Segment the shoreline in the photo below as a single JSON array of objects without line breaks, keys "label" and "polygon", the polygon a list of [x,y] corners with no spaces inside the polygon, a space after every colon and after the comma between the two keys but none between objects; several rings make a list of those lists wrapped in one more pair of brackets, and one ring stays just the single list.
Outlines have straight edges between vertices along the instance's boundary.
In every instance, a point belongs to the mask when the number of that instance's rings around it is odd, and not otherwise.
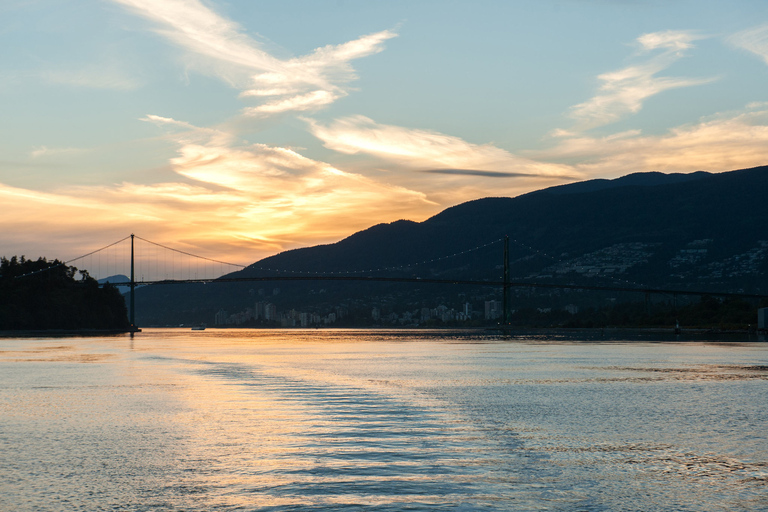
[{"label": "shoreline", "polygon": [[0,338],[18,338],[41,337],[50,337],[97,336],[130,334],[138,332],[142,332],[140,328],[122,328],[120,329],[49,329],[35,330],[31,329],[15,330],[0,330]]},{"label": "shoreline", "polygon": [[[610,332],[627,331],[660,334],[658,333],[675,334],[675,326],[647,327],[618,326],[596,327],[547,327],[525,326],[501,326],[497,325],[487,326],[420,326],[416,325],[394,326],[379,325],[365,326],[318,326],[296,327],[242,325],[234,326],[218,325],[214,326],[206,326],[206,330],[299,330],[303,331],[328,330],[419,331],[507,331],[556,332]],[[767,334],[755,329],[733,329],[710,327],[681,327],[679,334]],[[173,329],[190,330],[194,324],[187,325],[147,325],[143,328],[158,329]]]},{"label": "shoreline", "polygon": [[[326,331],[349,332],[388,333],[395,336],[406,335],[434,335],[454,333],[456,335],[481,335],[520,340],[529,338],[533,340],[603,342],[700,342],[704,341],[762,343],[768,342],[768,336],[764,333],[744,329],[732,330],[705,328],[696,328],[682,329],[680,333],[675,333],[674,329],[654,327],[637,328],[625,327],[588,328],[475,327],[469,328],[443,327],[439,328],[387,327],[290,328],[214,327],[206,329],[209,333],[213,331],[280,331],[289,336],[293,333]],[[112,336],[116,337],[143,332],[139,327],[132,329],[96,329],[4,330],[0,331],[0,339],[27,338],[59,338]],[[189,331],[189,327],[145,327],[145,334],[151,336],[153,328],[158,330]],[[204,335],[206,331],[199,331],[198,335]]]}]

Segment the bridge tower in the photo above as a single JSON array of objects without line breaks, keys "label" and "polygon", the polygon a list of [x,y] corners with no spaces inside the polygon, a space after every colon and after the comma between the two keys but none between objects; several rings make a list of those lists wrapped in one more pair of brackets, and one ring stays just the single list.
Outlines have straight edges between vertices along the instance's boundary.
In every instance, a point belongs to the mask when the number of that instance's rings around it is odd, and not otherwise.
[{"label": "bridge tower", "polygon": [[136,330],[135,315],[135,286],[134,263],[134,238],[135,236],[132,232],[131,237],[131,252],[130,275],[130,327],[132,331]]}]

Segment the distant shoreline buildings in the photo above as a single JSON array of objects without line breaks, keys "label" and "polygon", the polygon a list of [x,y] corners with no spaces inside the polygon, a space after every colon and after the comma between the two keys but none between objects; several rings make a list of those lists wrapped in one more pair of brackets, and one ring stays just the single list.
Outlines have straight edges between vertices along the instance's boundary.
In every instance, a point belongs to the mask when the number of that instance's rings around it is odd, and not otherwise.
[{"label": "distant shoreline buildings", "polygon": [[[232,314],[222,308],[215,314],[214,325],[223,327],[230,326],[237,327],[241,326],[266,325],[285,327],[312,327],[331,326],[348,317],[350,308],[343,306],[335,306],[323,313],[293,310],[279,311],[274,303],[263,301],[256,301],[253,306]],[[366,319],[370,325],[421,326],[438,321],[445,324],[465,323],[481,321],[496,321],[503,317],[503,302],[496,300],[486,300],[484,304],[484,311],[475,311],[470,301],[463,303],[459,309],[448,307],[442,304],[434,307],[424,307],[398,312],[383,313],[380,307],[374,305]]]}]

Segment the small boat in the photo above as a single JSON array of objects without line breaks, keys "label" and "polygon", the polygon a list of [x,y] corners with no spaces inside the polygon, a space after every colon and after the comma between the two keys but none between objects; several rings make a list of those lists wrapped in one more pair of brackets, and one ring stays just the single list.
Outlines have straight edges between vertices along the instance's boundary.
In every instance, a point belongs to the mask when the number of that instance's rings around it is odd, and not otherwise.
[{"label": "small boat", "polygon": [[200,325],[191,327],[191,330],[196,331],[201,331],[206,329],[206,325],[204,324]]}]

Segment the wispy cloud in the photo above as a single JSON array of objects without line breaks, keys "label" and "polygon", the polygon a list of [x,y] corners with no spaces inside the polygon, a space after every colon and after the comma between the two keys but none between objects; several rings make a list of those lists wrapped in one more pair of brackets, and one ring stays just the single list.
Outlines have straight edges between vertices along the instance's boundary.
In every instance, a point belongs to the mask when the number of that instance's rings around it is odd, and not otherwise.
[{"label": "wispy cloud", "polygon": [[538,176],[534,174],[509,172],[488,171],[468,169],[431,169],[420,171],[425,173],[461,176],[478,176],[492,178],[510,178],[533,177]]},{"label": "wispy cloud", "polygon": [[221,145],[231,145],[236,137],[228,131],[222,130],[215,128],[199,127],[187,122],[157,115],[150,114],[138,120],[151,123],[164,128],[173,128],[178,129],[167,137],[178,144],[189,144],[202,141],[207,142],[212,142]]},{"label": "wispy cloud", "polygon": [[367,35],[339,45],[330,45],[317,49],[309,55],[285,60],[278,59],[261,48],[258,42],[243,33],[238,25],[215,12],[198,0],[114,0],[158,24],[157,32],[187,51],[191,65],[196,65],[240,88],[242,98],[267,98],[263,104],[245,109],[245,114],[253,116],[266,116],[289,111],[306,111],[321,108],[348,94],[343,85],[357,78],[351,66],[350,61],[382,51],[384,41],[397,36],[394,32],[387,30]]},{"label": "wispy cloud", "polygon": [[[336,84],[349,82],[357,78],[349,62],[382,51],[384,42],[398,34],[388,30],[364,36],[358,39],[338,45],[329,45],[315,50],[312,54],[286,61],[284,72],[267,72],[253,77],[254,87],[244,92],[242,96],[279,96],[279,99],[273,100],[265,104],[248,110],[249,114],[277,113],[292,110],[304,111],[322,107],[347,94],[345,90]],[[306,91],[308,86],[316,90]]]},{"label": "wispy cloud", "polygon": [[161,2],[154,0],[113,0],[117,3],[125,5],[138,14],[157,23],[156,32],[192,53],[210,59],[209,64],[226,63],[243,70],[251,70],[255,69],[279,72],[283,67],[282,62],[263,50],[249,37],[242,33],[239,25],[219,15],[198,0],[165,0]]},{"label": "wispy cloud", "polygon": [[519,157],[505,150],[489,144],[479,145],[470,143],[460,138],[428,130],[422,130],[379,124],[364,116],[352,116],[336,120],[326,127],[311,119],[305,119],[313,135],[322,140],[325,146],[333,150],[348,154],[366,153],[414,170],[439,170],[444,174],[465,174],[457,171],[471,169],[474,176],[480,176],[484,173],[509,173],[541,177],[546,176],[564,178],[576,177],[574,170],[568,166],[541,162]]},{"label": "wispy cloud", "polygon": [[300,111],[315,110],[326,106],[334,102],[346,93],[340,90],[329,91],[327,90],[318,90],[303,94],[290,95],[269,101],[259,106],[247,108],[244,112],[248,115],[276,114],[291,111]]},{"label": "wispy cloud", "polygon": [[49,69],[40,73],[41,79],[54,84],[85,88],[124,91],[136,90],[144,84],[139,77],[129,74],[112,63],[103,65],[91,65],[75,69]]},{"label": "wispy cloud", "polygon": [[569,161],[580,171],[589,176],[620,176],[631,172],[644,171],[688,172],[700,170],[721,171],[765,165],[768,160],[768,103],[754,103],[742,111],[722,114],[701,120],[697,123],[674,128],[664,135],[654,136],[641,136],[637,131],[625,132],[608,137],[596,138],[581,135],[565,138],[553,149],[526,153],[530,157]]},{"label": "wispy cloud", "polygon": [[687,50],[693,47],[692,42],[703,37],[688,31],[667,31],[644,34],[636,40],[639,49],[638,57],[654,52],[653,56],[647,58],[643,61],[616,71],[605,73],[597,76],[601,83],[598,94],[587,101],[571,108],[570,117],[577,121],[577,129],[583,130],[615,122],[627,115],[638,112],[647,98],[669,89],[705,84],[714,80],[714,78],[683,78],[661,77],[657,75],[683,56]]},{"label": "wispy cloud", "polygon": [[[480,197],[505,195],[513,196],[544,187],[576,180],[582,175],[573,166],[523,158],[490,144],[479,145],[468,142],[460,138],[433,131],[379,124],[363,116],[353,116],[337,120],[327,126],[310,119],[305,119],[312,133],[322,141],[326,147],[342,153],[372,155],[385,162],[384,178],[414,190],[422,191],[430,201],[445,207]],[[364,173],[380,172],[369,160],[363,159]]]},{"label": "wispy cloud", "polygon": [[763,25],[739,32],[731,36],[728,40],[731,44],[749,51],[760,57],[768,64],[768,24]]},{"label": "wispy cloud", "polygon": [[89,151],[88,149],[82,148],[73,148],[69,147],[63,148],[53,148],[45,146],[38,146],[30,152],[30,156],[34,159],[53,157],[64,157],[80,155]]}]

